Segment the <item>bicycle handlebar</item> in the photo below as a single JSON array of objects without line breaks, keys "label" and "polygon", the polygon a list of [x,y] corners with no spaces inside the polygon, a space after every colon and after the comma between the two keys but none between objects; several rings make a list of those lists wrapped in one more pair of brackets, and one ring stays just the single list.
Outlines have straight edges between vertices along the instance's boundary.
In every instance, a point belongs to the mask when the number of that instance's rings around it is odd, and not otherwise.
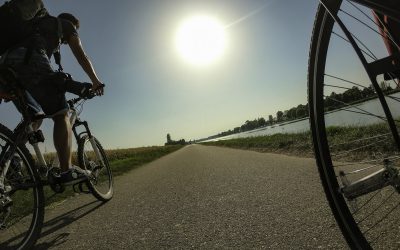
[{"label": "bicycle handlebar", "polygon": [[[98,95],[91,89],[90,89],[88,94],[84,96],[79,96],[81,97],[71,99],[66,102],[71,106],[69,107],[71,107],[75,105],[77,103],[82,100],[86,100],[94,98],[94,97]],[[105,84],[103,84],[102,83],[101,88],[104,88],[105,86]]]}]

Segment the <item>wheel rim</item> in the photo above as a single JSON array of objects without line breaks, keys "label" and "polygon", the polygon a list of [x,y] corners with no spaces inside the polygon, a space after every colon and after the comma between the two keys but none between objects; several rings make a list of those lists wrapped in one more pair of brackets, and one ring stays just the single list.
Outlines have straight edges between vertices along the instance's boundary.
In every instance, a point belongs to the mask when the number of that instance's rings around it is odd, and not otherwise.
[{"label": "wheel rim", "polygon": [[[20,189],[13,193],[10,197],[12,199],[13,203],[9,210],[10,212],[6,220],[5,219],[6,227],[4,230],[0,230],[0,248],[2,247],[14,249],[17,248],[23,248],[32,243],[32,239],[37,237],[33,235],[35,230],[41,222],[39,210],[43,207],[43,204],[39,204],[39,192],[38,187],[32,187],[24,191]],[[29,161],[24,156],[20,150],[17,150],[13,158],[18,159],[19,165],[19,171],[10,168],[6,176],[6,185],[13,187],[19,186],[22,184],[27,184],[30,186],[35,186],[35,183],[38,181],[32,171],[33,167],[29,165]],[[0,133],[0,147],[2,151],[9,139]],[[6,217],[6,213],[3,210],[0,215],[2,221]]]},{"label": "wheel rim", "polygon": [[112,196],[112,175],[109,166],[108,160],[102,148],[99,147],[96,140],[96,145],[101,155],[103,155],[103,159],[99,159],[96,155],[93,148],[91,143],[90,143],[89,139],[86,139],[84,144],[83,159],[84,168],[88,170],[92,171],[92,178],[90,179],[90,183],[93,189],[99,194],[104,197]]},{"label": "wheel rim", "polygon": [[[315,66],[311,73],[311,85],[309,96],[313,98],[310,102],[310,114],[316,151],[322,178],[332,206],[339,212],[335,215],[344,232],[353,235],[347,235],[349,243],[363,244],[363,235],[372,247],[392,247],[398,240],[397,232],[400,221],[396,218],[400,218],[400,201],[397,190],[390,186],[349,201],[339,191],[346,181],[352,182],[383,168],[385,158],[389,160],[396,169],[400,166],[400,155],[387,124],[375,121],[384,119],[384,114],[377,108],[381,104],[373,98],[372,91],[367,88],[363,91],[359,91],[364,87],[368,87],[368,77],[349,44],[344,38],[343,32],[335,25],[332,30],[332,35],[325,32],[319,33],[318,45],[313,48],[323,55],[315,59]],[[384,51],[375,45],[382,38],[367,39],[373,48],[364,43],[365,37],[373,37],[370,33],[366,34],[364,23],[372,22],[367,16],[371,14],[361,7],[345,2],[338,12],[339,17],[350,24],[352,33],[371,62],[379,58]],[[399,121],[400,93],[386,97],[392,112],[394,112],[397,128],[399,128]],[[342,125],[346,114],[357,120],[356,124]],[[371,100],[363,104],[358,104],[353,102],[362,99],[357,94],[363,95]],[[389,86],[398,86],[393,80],[384,82]],[[330,29],[327,18],[322,25]],[[339,177],[340,170],[345,173],[344,177]],[[348,59],[351,52],[355,55],[353,59]],[[338,116],[340,111],[343,118],[333,118]],[[331,111],[334,106],[337,111]],[[343,94],[346,90],[348,97]],[[325,49],[329,46],[325,56]],[[380,81],[383,76],[378,76]]]}]

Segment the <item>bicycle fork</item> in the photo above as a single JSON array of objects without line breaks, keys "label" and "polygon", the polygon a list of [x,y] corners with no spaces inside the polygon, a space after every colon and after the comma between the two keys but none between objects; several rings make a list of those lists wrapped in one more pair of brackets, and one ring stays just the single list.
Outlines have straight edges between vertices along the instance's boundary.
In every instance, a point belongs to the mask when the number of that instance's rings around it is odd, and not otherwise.
[{"label": "bicycle fork", "polygon": [[98,148],[94,137],[92,136],[90,136],[89,139],[90,142],[97,158],[98,159],[99,159],[101,166],[102,168],[105,164],[104,163],[104,161],[100,153]]},{"label": "bicycle fork", "polygon": [[383,168],[365,177],[354,182],[350,183],[343,171],[340,171],[339,175],[342,182],[343,186],[339,191],[349,200],[353,200],[361,196],[383,188],[390,185],[394,187],[400,193],[400,183],[399,170],[393,166],[392,162],[386,159],[385,159]]},{"label": "bicycle fork", "polygon": [[[71,116],[71,121],[73,125],[73,129],[72,129],[76,139],[78,142],[80,139],[80,135],[83,134],[87,134],[89,141],[97,158],[98,159],[99,159],[101,167],[102,167],[106,164],[104,164],[104,160],[101,155],[97,146],[96,140],[95,139],[90,130],[87,122],[85,121],[81,121],[78,119],[76,119],[76,114]],[[85,131],[80,134],[77,133],[77,129],[76,128],[80,126],[84,126],[85,130]]]}]

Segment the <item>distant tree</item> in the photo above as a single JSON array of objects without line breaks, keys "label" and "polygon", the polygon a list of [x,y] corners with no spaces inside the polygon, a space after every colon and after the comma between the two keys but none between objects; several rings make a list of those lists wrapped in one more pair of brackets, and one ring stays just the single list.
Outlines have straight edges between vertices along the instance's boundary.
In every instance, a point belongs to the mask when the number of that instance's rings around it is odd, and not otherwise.
[{"label": "distant tree", "polygon": [[285,121],[289,119],[288,116],[288,114],[289,110],[285,110],[284,112],[283,110],[283,115],[282,120]]},{"label": "distant tree", "polygon": [[172,142],[170,134],[168,132],[167,137],[167,143],[171,143]]},{"label": "distant tree", "polygon": [[368,87],[363,89],[362,92],[363,98],[367,98],[372,96],[375,95],[375,91],[372,85],[371,85]]},{"label": "distant tree", "polygon": [[287,118],[290,120],[298,118],[296,116],[296,112],[297,108],[296,107],[292,107],[294,108],[289,109],[287,113]]},{"label": "distant tree", "polygon": [[[268,120],[263,119],[265,118],[260,118],[252,120],[246,120],[246,122],[239,127],[236,127],[232,130],[225,131],[213,136],[207,137],[210,139],[218,137],[251,130],[268,125],[272,125],[277,122],[281,122],[285,119],[286,120],[290,120],[302,118],[308,116],[309,112],[309,107],[308,103],[305,105],[301,104],[288,110],[285,110],[285,112],[279,111],[276,114],[276,118],[271,115],[268,116]],[[333,92],[328,96],[324,97],[324,107],[327,111],[336,109],[341,108],[349,103],[359,102],[365,99],[370,98],[375,96],[375,91],[372,85],[369,86],[362,89],[354,85],[352,88],[340,93]],[[380,83],[381,88],[385,91],[400,91],[400,86],[394,90],[390,85],[385,82]],[[172,143],[176,141],[172,141],[168,133],[167,140]]]},{"label": "distant tree", "polygon": [[266,125],[266,120],[265,119],[261,117],[262,118],[258,118],[257,123],[258,127],[262,127]]},{"label": "distant tree", "polygon": [[272,114],[271,116],[270,114],[268,119],[270,124],[272,125],[274,121]]},{"label": "distant tree", "polygon": [[282,111],[278,111],[276,115],[277,115],[277,120],[278,122],[282,121],[283,116],[283,112]]},{"label": "distant tree", "polygon": [[167,134],[167,143],[166,141],[165,145],[179,145],[177,144],[185,145],[186,143],[185,139],[181,139],[177,141],[172,140],[170,134]]},{"label": "distant tree", "polygon": [[296,118],[302,118],[306,116],[307,116],[307,110],[305,105],[304,105],[301,104],[297,106],[296,111]]}]

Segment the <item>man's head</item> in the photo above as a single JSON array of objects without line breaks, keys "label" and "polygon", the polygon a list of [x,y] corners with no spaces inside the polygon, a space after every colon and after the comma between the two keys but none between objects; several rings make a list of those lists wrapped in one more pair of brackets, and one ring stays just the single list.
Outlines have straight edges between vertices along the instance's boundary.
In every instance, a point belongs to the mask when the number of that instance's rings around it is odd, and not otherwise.
[{"label": "man's head", "polygon": [[69,13],[62,13],[57,17],[63,19],[70,21],[73,25],[74,25],[76,29],[79,29],[79,25],[80,25],[79,21],[76,17]]}]

